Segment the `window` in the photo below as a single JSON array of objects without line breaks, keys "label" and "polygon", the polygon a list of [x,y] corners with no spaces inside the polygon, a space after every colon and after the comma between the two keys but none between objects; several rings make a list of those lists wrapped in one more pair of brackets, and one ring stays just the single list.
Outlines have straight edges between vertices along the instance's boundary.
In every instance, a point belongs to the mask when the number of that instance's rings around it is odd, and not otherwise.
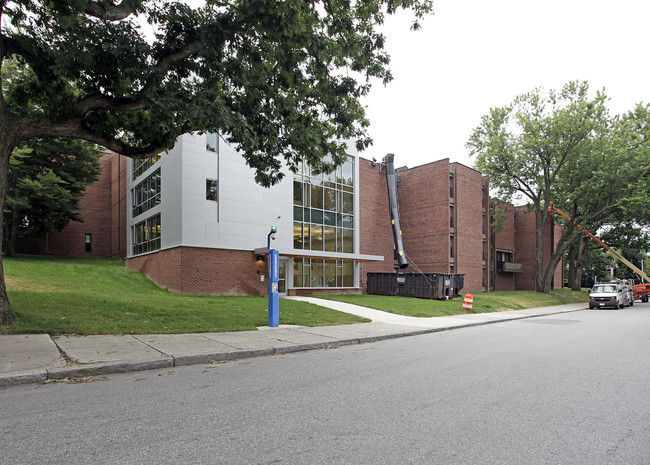
[{"label": "window", "polygon": [[132,180],[135,180],[158,161],[161,159],[161,153],[145,159],[133,159],[133,167]]},{"label": "window", "polygon": [[314,175],[306,164],[298,165],[298,171],[294,176],[293,192],[294,206],[293,216],[294,222],[294,248],[306,250],[321,250],[335,252],[353,253],[354,221],[354,158],[350,157],[344,163],[331,173],[322,175]]},{"label": "window", "polygon": [[450,206],[450,228],[454,228],[454,207],[452,206]]},{"label": "window", "polygon": [[92,250],[92,236],[90,233],[86,233],[85,236],[85,252],[91,252]]},{"label": "window", "polygon": [[298,288],[303,287],[354,287],[354,262],[346,260],[338,260],[307,258],[294,258],[294,268],[293,279],[294,287]]},{"label": "window", "polygon": [[159,168],[157,170],[132,189],[132,216],[135,217],[149,210],[159,204],[161,200],[161,173]]},{"label": "window", "polygon": [[512,252],[506,251],[497,251],[496,254],[496,265],[497,271],[503,271],[504,266],[503,265],[504,263],[511,262],[512,260]]},{"label": "window", "polygon": [[160,213],[132,226],[132,249],[133,255],[137,255],[161,249],[161,220]]},{"label": "window", "polygon": [[206,200],[217,202],[219,201],[218,188],[219,184],[218,180],[210,179],[206,179]]},{"label": "window", "polygon": [[206,150],[209,151],[219,154],[219,135],[216,133],[206,133]]},{"label": "window", "polygon": [[453,258],[454,258],[454,236],[450,236],[450,257]]},{"label": "window", "polygon": [[450,189],[450,198],[454,199],[454,176],[452,175],[450,175],[449,187]]}]

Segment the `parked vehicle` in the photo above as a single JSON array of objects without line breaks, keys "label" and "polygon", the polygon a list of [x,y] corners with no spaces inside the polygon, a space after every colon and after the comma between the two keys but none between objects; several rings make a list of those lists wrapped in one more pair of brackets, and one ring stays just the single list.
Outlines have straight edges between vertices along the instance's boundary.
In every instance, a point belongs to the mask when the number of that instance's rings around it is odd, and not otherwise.
[{"label": "parked vehicle", "polygon": [[615,309],[623,308],[628,304],[628,294],[621,283],[606,283],[602,284],[596,284],[590,292],[589,299],[589,309],[611,307]]},{"label": "parked vehicle", "polygon": [[634,305],[634,301],[636,297],[635,293],[634,288],[635,281],[632,279],[625,279],[621,281],[627,293],[628,300],[628,304],[629,306],[633,306]]},{"label": "parked vehicle", "polygon": [[634,287],[635,294],[635,298],[642,301],[643,302],[648,302],[650,293],[650,284],[648,283],[643,283],[641,284],[636,284]]}]

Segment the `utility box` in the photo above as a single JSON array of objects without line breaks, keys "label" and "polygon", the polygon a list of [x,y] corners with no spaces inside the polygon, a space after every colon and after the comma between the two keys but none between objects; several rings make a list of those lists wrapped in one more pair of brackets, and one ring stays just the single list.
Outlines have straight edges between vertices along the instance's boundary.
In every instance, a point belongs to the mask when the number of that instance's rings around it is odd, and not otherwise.
[{"label": "utility box", "polygon": [[415,273],[367,273],[367,294],[376,295],[393,295],[411,297],[434,299],[446,299],[453,298],[459,295],[464,285],[464,274]]}]

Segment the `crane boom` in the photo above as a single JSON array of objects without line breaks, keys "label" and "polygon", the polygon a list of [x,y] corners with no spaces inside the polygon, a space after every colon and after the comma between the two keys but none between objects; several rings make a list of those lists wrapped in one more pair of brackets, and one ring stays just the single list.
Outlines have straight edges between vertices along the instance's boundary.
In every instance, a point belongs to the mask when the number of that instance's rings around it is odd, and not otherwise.
[{"label": "crane boom", "polygon": [[573,223],[580,230],[590,237],[600,245],[611,255],[616,259],[620,261],[631,269],[640,276],[647,282],[650,283],[650,278],[644,271],[640,269],[624,257],[619,253],[612,249],[606,244],[574,221],[567,215],[559,209],[554,206],[552,201],[549,206],[548,211],[552,213],[559,213]]}]

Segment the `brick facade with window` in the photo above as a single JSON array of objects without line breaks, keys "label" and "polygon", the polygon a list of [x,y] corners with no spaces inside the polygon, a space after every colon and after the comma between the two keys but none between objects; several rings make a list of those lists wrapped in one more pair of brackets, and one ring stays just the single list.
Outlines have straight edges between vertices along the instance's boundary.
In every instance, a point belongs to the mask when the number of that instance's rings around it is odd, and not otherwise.
[{"label": "brick facade with window", "polygon": [[[123,258],[126,254],[126,243],[125,232],[126,218],[125,187],[126,165],[125,158],[113,153],[109,153],[102,156],[100,160],[101,170],[99,178],[96,182],[88,186],[80,200],[80,209],[83,222],[71,222],[62,231],[49,235],[47,239],[37,240],[25,238],[19,240],[17,249],[19,253]],[[91,243],[86,243],[89,235]]]},{"label": "brick facade with window", "polygon": [[[534,262],[535,226],[534,215],[525,213],[524,207],[508,207],[511,214],[501,232],[493,237],[490,233],[489,182],[479,171],[445,159],[409,169],[398,169],[398,195],[404,250],[411,264],[404,272],[447,273],[465,274],[465,292],[479,292],[484,289],[534,289]],[[261,243],[251,243],[250,250],[235,250],[205,247],[177,246],[127,258],[127,265],[172,291],[190,294],[266,295],[268,283],[261,280],[261,275],[266,275],[266,263],[257,263],[253,250]],[[127,245],[126,158],[108,153],[102,159],[102,173],[100,179],[87,189],[81,203],[85,223],[72,223],[60,233],[50,236],[47,241],[22,242],[20,251],[24,253],[43,253],[125,258]],[[384,257],[383,261],[361,261],[359,269],[359,287],[352,289],[289,289],[289,294],[356,293],[365,290],[367,272],[394,272],[393,235],[390,218],[385,168],[382,163],[359,158],[359,185],[355,187],[359,201],[359,254]],[[523,264],[520,272],[496,271],[497,251],[512,254],[507,256],[512,262]],[[550,222],[546,232],[547,245],[545,260],[550,256],[550,241],[557,241],[561,231]],[[212,189],[206,180],[206,199],[211,200],[218,192],[216,181]],[[562,287],[562,264],[557,269],[554,286]],[[90,234],[90,252],[86,251],[86,234]]]}]

